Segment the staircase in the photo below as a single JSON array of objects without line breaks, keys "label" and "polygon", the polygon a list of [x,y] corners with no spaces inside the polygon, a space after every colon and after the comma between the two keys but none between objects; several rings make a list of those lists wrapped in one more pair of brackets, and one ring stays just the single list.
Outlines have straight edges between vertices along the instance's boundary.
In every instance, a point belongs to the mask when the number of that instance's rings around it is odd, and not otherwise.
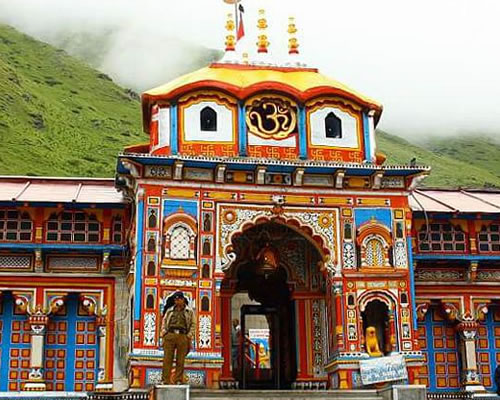
[{"label": "staircase", "polygon": [[220,390],[195,389],[190,389],[190,399],[195,400],[337,400],[382,400],[382,397],[378,396],[376,390],[335,390],[313,391],[289,390]]}]

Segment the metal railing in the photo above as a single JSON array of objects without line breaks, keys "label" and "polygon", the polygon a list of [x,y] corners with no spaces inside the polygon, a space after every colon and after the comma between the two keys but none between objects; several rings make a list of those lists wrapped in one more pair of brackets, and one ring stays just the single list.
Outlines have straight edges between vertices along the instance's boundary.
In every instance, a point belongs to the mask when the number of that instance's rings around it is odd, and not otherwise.
[{"label": "metal railing", "polygon": [[[248,337],[244,337],[244,362],[249,363],[251,368],[255,369],[255,373],[257,378],[259,377],[260,373],[259,344],[250,340]],[[251,349],[253,350],[254,358],[252,358]]]}]

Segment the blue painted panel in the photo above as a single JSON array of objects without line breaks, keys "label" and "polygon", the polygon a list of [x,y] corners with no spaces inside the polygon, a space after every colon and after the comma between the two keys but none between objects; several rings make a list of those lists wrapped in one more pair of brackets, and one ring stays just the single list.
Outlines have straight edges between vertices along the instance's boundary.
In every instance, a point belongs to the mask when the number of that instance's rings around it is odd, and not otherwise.
[{"label": "blue painted panel", "polygon": [[164,216],[167,216],[173,213],[178,212],[181,208],[186,214],[190,215],[196,219],[198,218],[198,201],[183,200],[169,199],[164,200]]},{"label": "blue painted panel", "polygon": [[358,227],[374,218],[380,223],[384,225],[392,232],[392,217],[390,209],[380,208],[361,208],[354,210],[355,214],[355,222],[357,227]]},{"label": "blue painted panel", "polygon": [[[62,322],[66,323],[67,329],[60,334],[66,335],[66,343],[50,343],[46,343],[45,352],[52,350],[56,351],[61,350],[65,350],[64,369],[65,376],[64,383],[64,390],[69,391],[79,390],[76,386],[76,372],[83,373],[83,378],[78,379],[79,384],[91,383],[95,384],[97,379],[98,365],[98,349],[97,328],[89,333],[95,335],[94,343],[88,343],[87,330],[77,331],[77,324],[82,323],[86,324],[95,323],[95,317],[86,315],[78,315],[78,295],[73,293],[68,296],[66,304],[66,313],[63,315],[55,315],[51,316],[51,323],[58,324]],[[47,331],[47,335],[55,335],[59,330],[56,324],[56,329]],[[82,343],[78,343],[78,335],[84,335],[86,340]],[[89,380],[85,374],[88,372],[93,372],[94,380]],[[76,358],[76,351],[84,351],[84,356]],[[76,368],[76,361],[83,362],[83,368]],[[93,361],[94,368],[88,368],[87,361]],[[95,357],[89,357],[87,351],[92,350]],[[49,358],[52,360],[60,360],[59,356]],[[53,368],[54,373],[62,368]],[[49,381],[55,382],[56,378]],[[58,378],[57,381],[62,382]],[[53,390],[56,390],[54,386]]]},{"label": "blue painted panel", "polygon": [[415,283],[413,263],[413,259],[412,240],[411,236],[407,236],[407,247],[409,267],[410,287],[410,292],[412,305],[413,321],[413,326],[414,330],[418,329],[417,322],[416,304]]},{"label": "blue painted panel", "polygon": [[306,118],[305,107],[299,107],[298,117],[299,139],[299,157],[302,159],[307,159],[307,135],[306,122]]},{"label": "blue painted panel", "polygon": [[[430,392],[451,391],[459,391],[460,387],[438,387],[437,383],[435,355],[438,352],[443,353],[447,359],[449,354],[454,354],[455,358],[459,361],[459,355],[456,347],[454,348],[448,348],[446,344],[443,342],[444,347],[437,348],[435,345],[435,340],[439,343],[443,336],[434,336],[434,328],[438,328],[446,329],[446,323],[442,320],[434,320],[433,316],[436,311],[434,308],[430,308],[427,313],[424,321],[418,324],[425,330],[427,348],[422,350],[426,355],[429,374],[429,385],[428,389]],[[449,374],[441,373],[441,377],[445,376],[449,378]],[[455,333],[455,342],[456,344],[458,339]],[[459,374],[457,370],[456,378],[459,379]],[[459,364],[457,361],[457,369],[459,368]]]},{"label": "blue painted panel", "polygon": [[11,331],[12,318],[13,314],[13,303],[11,295],[8,291],[3,296],[2,313],[1,317],[2,321],[2,326],[0,348],[1,355],[0,356],[0,391],[8,391],[9,362],[9,355]]},{"label": "blue painted panel", "polygon": [[134,296],[137,302],[134,306],[134,319],[138,321],[141,317],[142,301],[141,291],[142,281],[142,271],[143,257],[144,243],[143,245],[144,237],[144,200],[138,200],[137,213],[137,251],[135,271],[134,277],[135,279]]},{"label": "blue painted panel", "polygon": [[500,255],[479,255],[457,254],[415,254],[414,257],[415,260],[456,260],[471,261],[492,260],[490,261],[496,260],[500,260]]},{"label": "blue painted panel", "polygon": [[363,126],[364,146],[365,155],[364,160],[369,160],[371,152],[370,134],[369,129],[369,119],[367,114],[363,112]]},{"label": "blue painted panel", "polygon": [[170,129],[170,133],[171,153],[172,155],[176,155],[178,152],[178,125],[177,120],[178,114],[178,110],[177,103],[176,105],[175,103],[171,105],[170,110],[170,122],[171,124]]},{"label": "blue painted panel", "polygon": [[108,251],[112,253],[122,254],[127,246],[115,245],[79,245],[62,243],[54,244],[25,243],[19,243],[13,242],[11,243],[0,243],[0,249],[6,249],[14,251],[21,249],[24,250],[31,250],[38,249],[65,252],[70,252],[74,251],[90,253],[101,253],[104,251]]},{"label": "blue painted panel", "polygon": [[245,114],[245,107],[243,103],[239,103],[238,106],[238,126],[239,148],[239,152],[240,156],[247,156],[247,134]]},{"label": "blue painted panel", "polygon": [[[489,312],[486,315],[486,319],[480,328],[485,328],[487,336],[487,348],[481,348],[480,342],[485,337],[480,334],[478,340],[476,340],[478,364],[487,364],[480,361],[480,353],[489,353],[489,364],[491,384],[490,386],[485,385],[486,388],[493,391],[497,392],[497,387],[494,380],[494,375],[497,364],[497,353],[500,353],[500,349],[496,342],[499,338],[495,333],[495,328],[500,327],[500,321],[495,321],[495,311],[499,311],[490,308]],[[482,371],[480,370],[480,375],[482,375]],[[478,365],[479,369],[480,365]]]}]

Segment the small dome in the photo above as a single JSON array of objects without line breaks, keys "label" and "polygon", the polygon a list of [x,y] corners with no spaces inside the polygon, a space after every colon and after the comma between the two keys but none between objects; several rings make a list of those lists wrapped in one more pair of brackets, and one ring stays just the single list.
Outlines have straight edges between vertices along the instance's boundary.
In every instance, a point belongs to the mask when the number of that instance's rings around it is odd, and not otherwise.
[{"label": "small dome", "polygon": [[170,82],[147,91],[142,96],[144,128],[147,132],[151,114],[151,105],[160,100],[169,101],[177,98],[189,92],[202,89],[217,89],[228,93],[241,100],[245,99],[258,92],[269,91],[285,93],[302,102],[321,96],[332,95],[346,98],[362,106],[375,111],[375,122],[379,119],[382,109],[382,105],[374,100],[355,91],[343,84],[320,73],[314,68],[279,67],[254,65],[216,63],[175,79]]}]

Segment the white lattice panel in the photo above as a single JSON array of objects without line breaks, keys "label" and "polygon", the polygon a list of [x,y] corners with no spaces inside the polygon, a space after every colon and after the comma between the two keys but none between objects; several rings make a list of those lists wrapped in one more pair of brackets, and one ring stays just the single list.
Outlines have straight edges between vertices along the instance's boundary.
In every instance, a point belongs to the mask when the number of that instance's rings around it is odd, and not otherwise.
[{"label": "white lattice panel", "polygon": [[189,233],[187,229],[183,227],[179,226],[172,231],[170,249],[170,257],[173,259],[189,259],[190,241]]},{"label": "white lattice panel", "polygon": [[50,257],[49,260],[48,268],[52,270],[97,270],[99,265],[97,257]]},{"label": "white lattice panel", "polygon": [[5,255],[1,255],[0,258],[0,268],[11,269],[30,269],[32,262],[32,256]]}]

